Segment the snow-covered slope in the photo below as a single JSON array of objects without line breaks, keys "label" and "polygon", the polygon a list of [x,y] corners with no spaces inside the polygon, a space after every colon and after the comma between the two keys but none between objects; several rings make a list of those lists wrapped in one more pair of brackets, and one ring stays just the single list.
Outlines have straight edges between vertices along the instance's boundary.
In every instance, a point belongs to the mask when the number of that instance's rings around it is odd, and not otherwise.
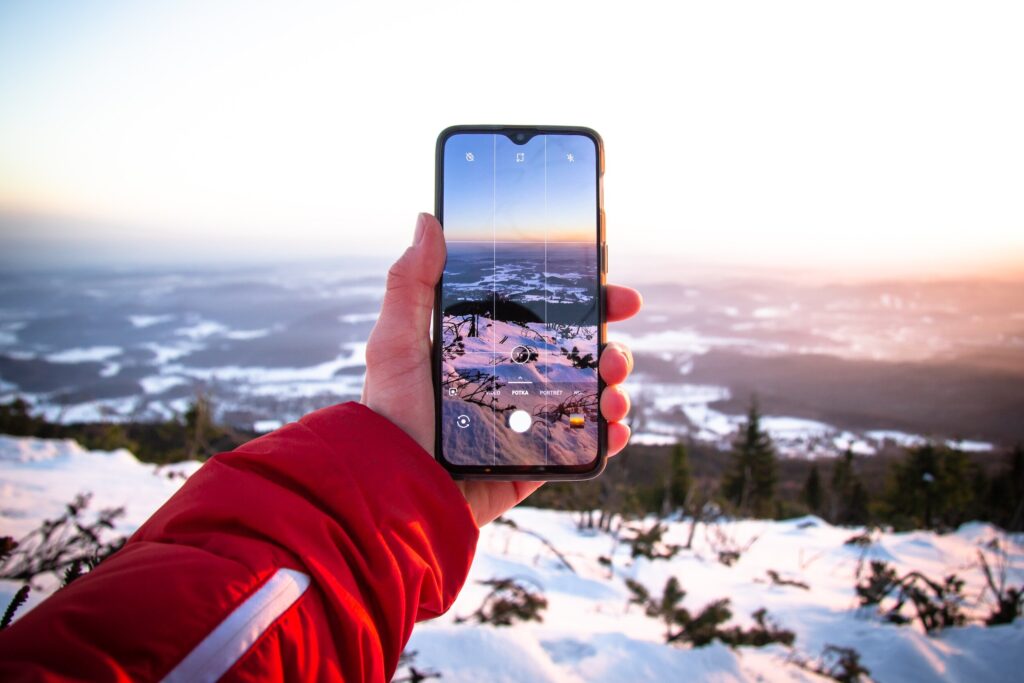
[{"label": "snow-covered slope", "polygon": [[[821,680],[790,662],[796,654],[813,660],[827,643],[855,648],[876,681],[1015,681],[1024,669],[1024,620],[994,628],[973,624],[929,636],[916,626],[895,626],[857,607],[853,589],[858,564],[871,558],[889,561],[901,572],[914,569],[936,578],[955,572],[966,580],[967,612],[978,617],[989,612],[976,551],[997,536],[1008,550],[1008,583],[1024,584],[1024,537],[1006,537],[989,525],[969,524],[946,536],[928,532],[876,533],[867,549],[843,543],[861,530],[832,527],[813,517],[777,522],[747,520],[697,528],[693,549],[668,560],[629,559],[629,547],[608,534],[578,531],[573,514],[520,507],[507,515],[521,530],[494,524],[483,529],[469,582],[450,613],[417,627],[408,648],[417,652],[414,666],[441,672],[445,683],[456,681],[762,681]],[[140,463],[124,450],[110,453],[86,451],[72,442],[0,437],[0,533],[18,536],[61,509],[77,492],[93,491],[93,509],[121,504],[128,508],[122,531],[133,530],[181,484],[181,477],[167,478],[169,470],[189,474],[199,466],[195,463],[160,469]],[[777,646],[733,650],[719,643],[695,650],[664,645],[662,625],[628,604],[627,577],[639,581],[657,596],[669,576],[675,576],[688,593],[682,605],[694,612],[714,599],[729,597],[736,624],[750,625],[750,613],[764,606],[780,625],[797,633],[793,649]],[[549,604],[542,621],[502,628],[455,623],[455,617],[472,614],[488,590],[477,582],[496,577],[514,577],[541,586]],[[737,563],[727,567],[717,561],[717,551],[727,546],[746,547]],[[670,523],[665,541],[684,543],[690,524],[684,520]],[[767,571],[809,584],[809,590],[771,584]],[[576,572],[570,571],[544,544],[523,530],[539,533],[560,550]],[[6,602],[18,586],[0,582],[0,601]],[[598,560],[610,556],[614,570]]]},{"label": "snow-covered slope", "polygon": [[[494,525],[483,530],[470,580],[450,614],[417,628],[407,649],[418,651],[415,666],[443,672],[445,681],[601,681],[740,680],[781,681],[818,679],[788,661],[795,654],[814,660],[828,643],[856,649],[875,680],[953,681],[1012,680],[1024,667],[1024,620],[994,628],[972,625],[929,636],[916,626],[895,626],[858,607],[854,592],[856,569],[862,558],[889,560],[900,572],[916,569],[936,578],[955,572],[967,580],[968,612],[987,615],[988,604],[982,597],[984,579],[977,561],[977,548],[1002,533],[988,525],[970,523],[953,534],[938,535],[931,532],[879,533],[867,550],[843,543],[861,530],[833,527],[814,517],[779,522],[739,521],[697,530],[693,551],[683,551],[671,560],[629,559],[629,547],[602,533],[584,534],[577,530],[572,514],[521,508],[507,514],[522,529],[539,532],[564,553],[577,572],[572,574],[542,543],[521,531]],[[751,613],[764,606],[780,625],[797,633],[793,650],[780,646],[732,650],[719,644],[695,650],[663,645],[663,625],[629,606],[625,578],[637,579],[657,596],[670,576],[675,576],[688,593],[682,605],[694,612],[717,598],[730,598],[735,623],[752,625]],[[454,624],[454,617],[472,614],[488,590],[476,582],[493,577],[516,577],[543,587],[549,603],[543,622],[503,628]],[[1024,584],[1024,548],[1021,537],[1010,539],[1010,583]],[[750,546],[735,565],[727,568],[715,559],[721,545]],[[689,522],[672,522],[664,540],[684,544]],[[767,570],[809,584],[810,590],[771,584]],[[602,556],[613,556],[614,576],[597,560]]]},{"label": "snow-covered slope", "polygon": [[[91,522],[95,512],[107,508],[123,507],[126,513],[118,518],[113,533],[127,535],[133,532],[201,465],[196,461],[161,467],[140,462],[126,449],[107,452],[86,450],[74,441],[11,437],[0,435],[0,536],[11,536],[18,539],[39,526],[42,520],[58,518],[77,494],[92,494],[85,516],[86,522]],[[0,609],[4,608],[19,586],[16,582],[0,581]],[[58,582],[52,577],[41,577],[43,593],[55,588]],[[28,606],[34,606],[44,597],[38,590],[30,594]]]}]

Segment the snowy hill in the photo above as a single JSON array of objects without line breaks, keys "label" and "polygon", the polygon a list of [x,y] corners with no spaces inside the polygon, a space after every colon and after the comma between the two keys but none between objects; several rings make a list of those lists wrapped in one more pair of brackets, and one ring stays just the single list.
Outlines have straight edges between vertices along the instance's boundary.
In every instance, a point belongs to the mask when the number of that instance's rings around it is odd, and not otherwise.
[{"label": "snowy hill", "polygon": [[[187,462],[163,467],[142,463],[126,450],[106,452],[86,450],[74,441],[0,436],[0,535],[20,539],[46,519],[55,519],[78,494],[92,493],[88,511],[94,513],[105,508],[125,507],[125,514],[117,520],[114,533],[129,536],[201,465],[197,462]],[[0,604],[5,608],[20,584],[0,579]],[[54,577],[47,576],[39,579],[46,593],[59,585]],[[30,594],[28,606],[32,607],[43,598],[38,590]]]},{"label": "snowy hill", "polygon": [[[792,663],[795,658],[815,659],[828,644],[855,648],[875,681],[997,681],[1017,679],[1024,668],[1024,619],[991,629],[979,623],[990,607],[977,551],[997,537],[1007,551],[1006,577],[1010,585],[1024,584],[1024,537],[1007,537],[990,525],[968,524],[952,534],[875,532],[866,547],[844,543],[863,530],[832,527],[813,516],[780,522],[749,520],[698,526],[692,550],[683,550],[670,560],[631,559],[629,545],[607,533],[578,531],[574,514],[519,507],[506,516],[519,528],[493,524],[483,529],[473,569],[463,593],[448,615],[418,626],[407,649],[416,651],[415,667],[441,672],[445,683],[456,681],[804,681],[823,680]],[[119,532],[129,533],[181,485],[182,477],[167,473],[191,474],[198,462],[161,469],[137,462],[127,451],[89,452],[72,442],[0,437],[0,533],[18,537],[61,509],[77,492],[93,491],[93,509],[123,504],[128,509]],[[629,601],[626,579],[638,581],[656,595],[673,575],[687,593],[682,605],[694,612],[715,599],[730,598],[734,624],[750,626],[752,612],[764,606],[773,620],[796,635],[794,647],[730,648],[718,643],[695,649],[664,645],[664,626]],[[965,610],[973,621],[929,637],[917,624],[898,626],[857,605],[854,589],[858,567],[873,559],[888,561],[901,573],[914,569],[937,579],[954,572],[965,580]],[[542,620],[503,628],[454,621],[475,612],[488,589],[479,581],[510,576],[540,588],[549,603]],[[688,520],[670,522],[664,541],[683,545],[689,533]],[[717,561],[722,549],[740,549],[741,557],[729,567]],[[0,601],[6,604],[18,584],[0,581]],[[527,532],[538,533],[564,554],[571,570],[540,540]],[[782,579],[806,583],[809,589],[771,582],[769,569]]]}]

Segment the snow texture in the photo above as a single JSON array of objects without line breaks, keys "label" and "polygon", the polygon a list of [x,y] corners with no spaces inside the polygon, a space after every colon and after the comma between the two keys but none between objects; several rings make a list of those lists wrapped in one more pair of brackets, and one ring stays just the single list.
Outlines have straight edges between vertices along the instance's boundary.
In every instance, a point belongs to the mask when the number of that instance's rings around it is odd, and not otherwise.
[{"label": "snow texture", "polygon": [[[687,593],[683,605],[693,611],[718,598],[730,597],[735,623],[750,625],[750,613],[763,606],[780,625],[796,632],[795,653],[813,659],[827,643],[856,648],[875,681],[1016,681],[1024,667],[1024,620],[990,629],[976,623],[929,636],[916,626],[896,626],[857,606],[853,589],[857,567],[863,560],[880,559],[893,563],[900,572],[915,569],[936,577],[955,572],[966,580],[967,611],[977,619],[989,610],[976,551],[998,536],[1008,549],[1008,581],[1015,586],[1024,581],[1024,536],[1006,536],[988,524],[970,523],[945,536],[930,532],[876,533],[866,550],[843,543],[862,529],[832,527],[814,516],[778,522],[743,520],[698,527],[693,548],[669,560],[630,559],[628,546],[604,533],[578,531],[573,514],[520,507],[507,514],[522,529],[541,534],[564,554],[576,572],[569,571],[537,538],[506,526],[491,524],[482,530],[473,567],[463,592],[448,614],[417,626],[407,649],[416,651],[415,667],[442,672],[444,681],[628,681],[823,681],[789,661],[794,652],[782,646],[732,649],[718,643],[697,650],[664,645],[661,624],[629,606],[625,578],[637,579],[657,596],[668,577],[676,576]],[[124,505],[127,512],[117,531],[129,534],[183,483],[168,473],[192,474],[200,464],[188,463],[162,468],[140,463],[128,451],[89,452],[71,441],[0,437],[1,533],[20,537],[45,518],[56,516],[76,493],[94,492],[92,510]],[[516,577],[541,586],[549,603],[542,622],[503,628],[455,623],[455,617],[472,614],[488,590],[478,582],[495,577]],[[721,537],[749,548],[731,568],[715,561]],[[689,529],[688,519],[669,523],[666,542],[684,543]],[[771,583],[767,571],[808,583],[810,591]],[[12,582],[0,582],[0,601],[8,601],[18,587]],[[614,571],[597,561],[602,556],[613,557]],[[31,609],[42,597],[36,591],[28,604]]]}]

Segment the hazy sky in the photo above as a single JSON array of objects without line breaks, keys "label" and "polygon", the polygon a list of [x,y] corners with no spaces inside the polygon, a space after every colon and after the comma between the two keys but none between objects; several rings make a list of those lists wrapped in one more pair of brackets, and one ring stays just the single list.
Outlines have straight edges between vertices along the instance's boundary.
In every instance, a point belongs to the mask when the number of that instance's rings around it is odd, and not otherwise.
[{"label": "hazy sky", "polygon": [[69,2],[3,2],[0,12],[0,261],[21,265],[98,261],[129,263],[230,260],[355,254],[391,257],[410,240],[416,212],[432,209],[434,144],[438,131],[453,123],[536,123],[588,125],[603,134],[608,160],[605,187],[612,271],[670,277],[720,263],[760,269],[809,268],[837,276],[1024,272],[1024,9],[1015,2],[731,2],[650,4],[616,2],[398,3],[93,2]]}]

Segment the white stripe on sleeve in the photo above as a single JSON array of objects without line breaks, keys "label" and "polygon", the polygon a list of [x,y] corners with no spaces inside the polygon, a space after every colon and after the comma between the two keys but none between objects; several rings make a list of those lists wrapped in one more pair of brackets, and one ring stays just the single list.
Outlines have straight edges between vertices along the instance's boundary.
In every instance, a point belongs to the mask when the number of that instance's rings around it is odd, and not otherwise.
[{"label": "white stripe on sleeve", "polygon": [[290,569],[279,569],[267,582],[240,605],[222,622],[162,680],[166,683],[194,683],[218,681],[249,649],[271,624],[300,598],[309,587],[310,579],[306,574]]}]

